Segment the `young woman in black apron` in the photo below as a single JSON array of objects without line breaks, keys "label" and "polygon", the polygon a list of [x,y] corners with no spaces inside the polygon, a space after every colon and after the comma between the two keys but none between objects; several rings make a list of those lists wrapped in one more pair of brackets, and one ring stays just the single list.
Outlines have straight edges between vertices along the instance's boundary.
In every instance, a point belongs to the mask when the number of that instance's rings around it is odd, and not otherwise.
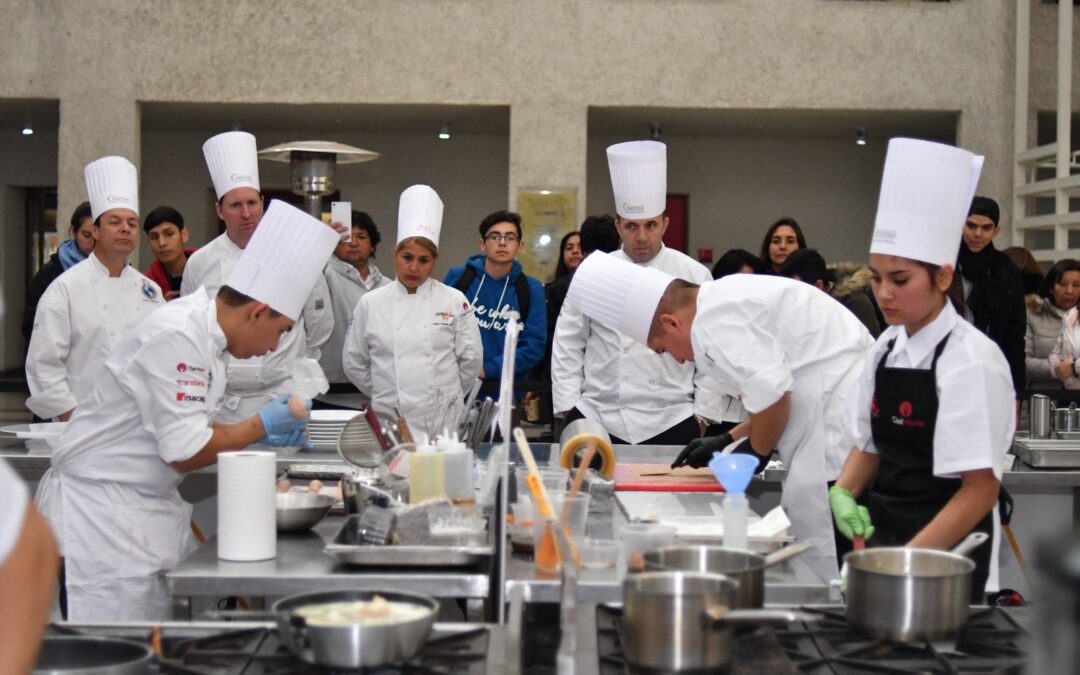
[{"label": "young woman in black apron", "polygon": [[[1015,406],[1011,372],[1001,349],[958,314],[947,298],[967,216],[983,159],[957,147],[909,139],[890,140],[870,251],[873,291],[889,326],[872,348],[853,397],[853,449],[828,497],[838,532],[848,539],[863,535],[871,546],[901,546],[948,549],[975,530],[993,535],[1003,461],[1015,429]],[[997,582],[994,539],[973,551],[972,603],[983,604],[988,577]]]}]

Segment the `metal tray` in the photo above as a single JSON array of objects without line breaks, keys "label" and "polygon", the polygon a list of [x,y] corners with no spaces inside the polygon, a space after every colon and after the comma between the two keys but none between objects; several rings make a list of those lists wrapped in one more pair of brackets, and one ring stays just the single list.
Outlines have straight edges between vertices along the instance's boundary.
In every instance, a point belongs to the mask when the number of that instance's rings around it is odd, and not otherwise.
[{"label": "metal tray", "polygon": [[1014,444],[1014,452],[1024,463],[1037,468],[1080,468],[1080,441],[1071,439],[1015,439]]},{"label": "metal tray", "polygon": [[324,549],[327,554],[344,563],[359,566],[394,567],[454,567],[471,566],[495,555],[490,524],[487,531],[487,542],[481,545],[465,546],[446,545],[434,542],[430,545],[395,545],[383,546],[359,544],[355,540],[356,523],[360,515],[350,515],[336,536]]}]

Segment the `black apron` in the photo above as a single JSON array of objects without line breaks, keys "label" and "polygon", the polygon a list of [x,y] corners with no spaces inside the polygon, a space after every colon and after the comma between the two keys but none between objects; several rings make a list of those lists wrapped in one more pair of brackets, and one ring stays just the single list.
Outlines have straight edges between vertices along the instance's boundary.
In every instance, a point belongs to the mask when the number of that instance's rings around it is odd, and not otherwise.
[{"label": "black apron", "polygon": [[[888,546],[904,546],[936,516],[961,487],[961,480],[943,478],[933,475],[933,442],[939,403],[936,388],[936,364],[950,338],[947,334],[936,346],[930,370],[886,367],[885,363],[894,346],[895,340],[890,341],[876,368],[874,397],[871,407],[871,428],[873,441],[879,455],[879,468],[868,498],[868,506],[875,529],[874,544]],[[971,603],[981,605],[986,603],[985,586],[989,575],[992,538],[969,554],[976,565],[972,580]],[[993,535],[993,514],[991,510],[972,531]]]}]

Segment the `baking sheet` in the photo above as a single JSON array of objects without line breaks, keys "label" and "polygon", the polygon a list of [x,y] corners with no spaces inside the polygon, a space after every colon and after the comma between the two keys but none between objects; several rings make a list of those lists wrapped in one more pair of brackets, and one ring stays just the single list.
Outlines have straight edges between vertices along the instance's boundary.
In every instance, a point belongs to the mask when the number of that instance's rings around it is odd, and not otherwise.
[{"label": "baking sheet", "polygon": [[687,466],[672,470],[668,464],[642,464],[620,463],[616,465],[613,478],[616,491],[663,491],[712,492],[724,492],[723,488],[709,469],[694,469]]},{"label": "baking sheet", "polygon": [[336,536],[324,549],[327,554],[347,564],[359,566],[390,567],[451,567],[470,566],[480,562],[494,554],[494,546],[489,525],[487,543],[479,546],[450,546],[441,544],[423,545],[395,545],[383,546],[358,544],[355,537],[356,523],[359,519],[360,515],[350,515]]}]

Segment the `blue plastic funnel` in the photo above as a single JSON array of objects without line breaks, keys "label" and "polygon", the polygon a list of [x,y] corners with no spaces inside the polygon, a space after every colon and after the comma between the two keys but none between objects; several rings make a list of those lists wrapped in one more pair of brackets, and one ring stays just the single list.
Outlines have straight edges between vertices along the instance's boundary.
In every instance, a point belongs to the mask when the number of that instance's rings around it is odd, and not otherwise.
[{"label": "blue plastic funnel", "polygon": [[720,483],[728,493],[743,494],[751,480],[758,464],[758,458],[747,454],[730,454],[724,455],[716,452],[708,465]]}]

